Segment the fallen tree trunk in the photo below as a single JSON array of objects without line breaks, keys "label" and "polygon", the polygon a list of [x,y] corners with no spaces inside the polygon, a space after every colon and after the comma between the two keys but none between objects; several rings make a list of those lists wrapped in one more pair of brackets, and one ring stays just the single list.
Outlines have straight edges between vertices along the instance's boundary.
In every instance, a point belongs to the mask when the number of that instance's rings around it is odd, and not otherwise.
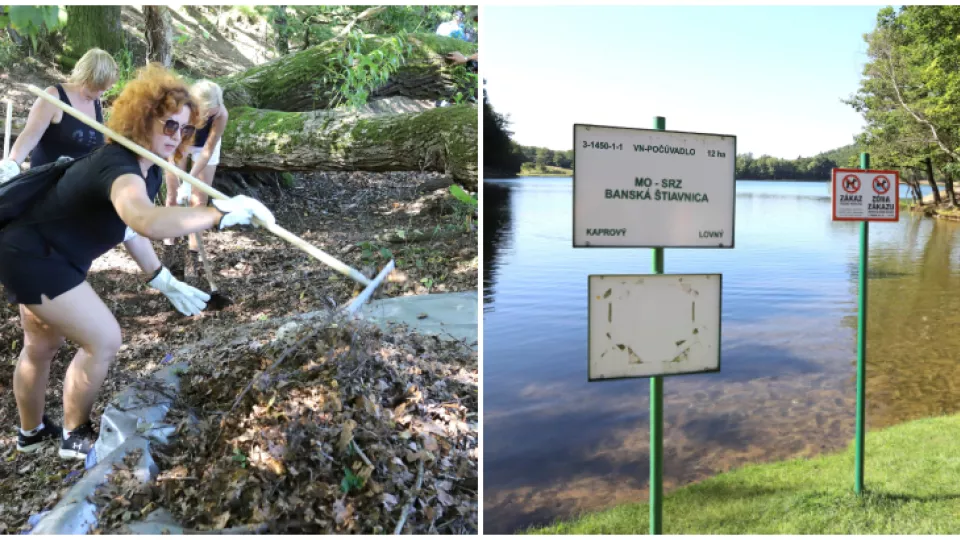
[{"label": "fallen tree trunk", "polygon": [[[297,112],[281,112],[246,107],[231,109],[231,118],[223,138],[220,167],[224,170],[253,171],[271,170],[275,171],[322,170],[345,171],[435,171],[451,175],[455,181],[473,190],[478,183],[477,110],[473,104],[429,109],[422,103],[393,99],[371,103],[359,110],[340,109],[327,111]],[[387,114],[383,111],[397,109],[411,111]]]},{"label": "fallen tree trunk", "polygon": [[[279,58],[270,62],[218,80],[224,91],[224,99],[228,108],[245,107],[300,112],[329,108],[340,85],[338,78],[343,69],[335,59],[343,40],[331,40],[302,51]],[[476,52],[476,45],[458,39],[426,34],[417,34],[407,38],[413,49],[406,57],[405,61],[383,86],[370,93],[370,99],[398,96],[426,100],[448,98],[455,93],[454,70],[442,56],[457,50],[468,56]],[[366,53],[382,45],[391,36],[373,36],[365,39],[362,52]]]}]

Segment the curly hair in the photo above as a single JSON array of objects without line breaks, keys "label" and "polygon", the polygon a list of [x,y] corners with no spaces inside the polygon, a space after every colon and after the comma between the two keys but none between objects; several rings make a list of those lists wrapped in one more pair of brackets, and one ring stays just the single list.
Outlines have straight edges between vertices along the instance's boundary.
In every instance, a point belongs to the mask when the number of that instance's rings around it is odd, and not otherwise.
[{"label": "curly hair", "polygon": [[[114,103],[106,126],[150,151],[154,125],[159,120],[176,113],[185,105],[190,108],[189,124],[196,126],[199,116],[199,106],[190,93],[188,85],[178,76],[158,63],[151,63],[139,71],[137,78],[128,83]],[[182,139],[175,152],[175,160],[181,160],[185,150],[194,140],[192,136]],[[106,142],[113,142],[108,137]]]}]

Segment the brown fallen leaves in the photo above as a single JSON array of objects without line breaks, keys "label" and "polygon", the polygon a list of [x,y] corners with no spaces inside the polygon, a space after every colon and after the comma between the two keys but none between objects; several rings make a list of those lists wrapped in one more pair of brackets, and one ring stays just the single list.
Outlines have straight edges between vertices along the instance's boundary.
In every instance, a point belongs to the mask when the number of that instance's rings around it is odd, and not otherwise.
[{"label": "brown fallen leaves", "polygon": [[[263,372],[287,345],[265,345],[275,328],[249,337],[246,347],[228,336],[191,359],[190,371],[182,376],[182,395],[167,419],[180,425],[175,441],[164,448],[154,444],[151,450],[163,472],[155,483],[140,485],[121,467],[98,492],[102,532],[124,532],[123,524],[146,516],[142,509],[162,507],[172,512],[185,528],[202,531],[262,526],[270,533],[392,533],[405,514],[403,533],[475,534],[478,530],[477,415],[477,353],[462,344],[393,328],[388,333],[362,323],[341,321],[313,329],[308,322],[296,332],[298,339],[316,333],[271,372]],[[259,378],[233,412],[226,414],[252,377]],[[422,486],[410,502],[419,476]]]},{"label": "brown fallen leaves", "polygon": [[[448,191],[422,193],[417,187],[439,176],[432,173],[295,172],[296,186],[277,193],[273,182],[248,193],[274,211],[278,222],[290,231],[355,268],[380,269],[392,257],[398,268],[377,292],[379,297],[478,289],[478,231],[467,231]],[[147,288],[134,262],[121,246],[96,261],[88,279],[120,323],[125,341],[97,399],[93,415],[96,426],[105,406],[117,393],[159,368],[164,357],[185,345],[224,334],[263,318],[279,318],[344,304],[362,287],[263,229],[207,232],[203,240],[220,290],[236,301],[232,307],[198,317],[182,317],[163,296]],[[24,342],[17,308],[0,301],[0,424],[10,427],[0,434],[0,521],[10,535],[26,530],[29,516],[51,509],[77,480],[84,463],[59,460],[54,443],[35,454],[17,453],[14,426],[20,424],[12,387],[14,365]],[[300,371],[322,375],[330,352],[318,339],[313,353],[283,366],[256,389],[276,398],[273,402],[252,392],[234,415],[270,416],[280,412],[294,416],[310,401],[324,402],[325,411],[314,405],[304,422],[340,422],[341,418],[357,420],[356,437],[361,449],[378,471],[371,475],[375,481],[390,461],[367,447],[366,423],[345,412],[362,407],[368,417],[402,416],[389,401],[406,387],[395,388],[392,375],[365,382],[371,386],[362,392],[345,389],[331,391],[336,380],[303,381],[286,369],[301,361]],[[216,433],[221,418],[250,379],[275,358],[240,352],[270,338],[259,334],[232,345],[214,346],[206,359],[195,359],[198,367],[184,375],[184,385],[193,389],[181,407],[193,407],[200,422],[186,444],[199,445],[201,434]],[[456,467],[457,460],[447,457],[444,437],[476,437],[476,416],[468,417],[457,406],[476,413],[475,396],[444,407],[454,407],[451,418],[437,408],[446,399],[427,392],[419,413],[395,429],[420,445],[422,429],[436,437],[440,452]],[[255,428],[254,423],[226,434],[247,458],[272,466],[267,453],[286,468],[285,476],[297,479],[320,477],[310,467],[275,456],[277,449],[236,438]],[[56,422],[62,422],[62,381],[77,347],[69,341],[53,361],[45,411]],[[340,432],[323,432],[325,446],[311,448],[339,477],[328,480],[337,492],[356,456],[344,458],[333,449]],[[431,354],[450,366],[451,377],[464,380],[476,396],[476,362],[465,355],[440,351]],[[183,478],[158,481],[166,489],[207,489],[193,465]],[[396,493],[396,504],[383,492],[380,509],[395,519],[407,502],[406,492]],[[406,532],[441,504],[433,498],[425,506],[419,502]],[[187,282],[206,291],[210,288],[200,267],[187,271]],[[451,510],[436,520],[438,531],[459,530]],[[378,241],[377,236],[402,230],[411,237],[402,243]],[[356,340],[368,356],[380,354],[380,340]],[[415,482],[416,463],[405,461],[409,448],[401,448],[400,460],[409,471],[408,484]],[[211,510],[210,521],[195,521],[210,529],[226,511]],[[229,464],[244,468],[232,448],[222,449]],[[222,365],[214,368],[213,353],[224,355]],[[161,463],[164,474],[180,463]],[[453,236],[441,234],[455,227],[464,231]],[[231,519],[226,527],[253,521]],[[176,502],[168,510],[184,515]],[[354,487],[346,498],[348,502],[358,495]],[[466,486],[476,492],[474,476]],[[420,422],[423,414],[432,415],[432,421]],[[332,519],[330,510],[316,519]],[[292,401],[283,398],[294,391],[298,394]],[[417,381],[416,374],[403,374],[406,379]],[[415,239],[418,230],[428,238]],[[263,450],[251,456],[256,444]],[[153,246],[162,253],[160,241]]]}]

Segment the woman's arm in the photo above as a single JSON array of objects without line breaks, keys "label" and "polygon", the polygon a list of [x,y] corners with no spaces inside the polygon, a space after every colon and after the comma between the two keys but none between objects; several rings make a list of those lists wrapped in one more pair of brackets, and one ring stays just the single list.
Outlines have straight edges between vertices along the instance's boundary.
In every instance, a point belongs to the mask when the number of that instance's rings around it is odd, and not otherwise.
[{"label": "woman's arm", "polygon": [[218,225],[223,214],[214,207],[158,207],[149,199],[143,178],[135,174],[124,174],[114,181],[111,188],[110,198],[120,218],[136,233],[147,238],[159,240],[178,237],[212,228]]},{"label": "woman's arm", "polygon": [[128,240],[124,241],[124,245],[127,251],[145,274],[152,275],[161,267],[161,263],[149,239],[138,235]]},{"label": "woman's arm", "polygon": [[[176,193],[179,188],[179,180],[176,175],[166,170],[163,171],[166,191],[166,206],[177,206],[176,197]],[[174,156],[170,156],[167,161],[174,166],[182,169],[187,159],[186,155],[182,158],[183,164],[178,164]]]},{"label": "woman's arm", "polygon": [[445,58],[450,61],[455,65],[464,64],[471,60],[476,61],[478,60],[478,53],[474,53],[472,56],[466,57],[458,51],[454,51],[446,55]]},{"label": "woman's arm", "polygon": [[198,177],[200,173],[206,166],[225,130],[228,120],[228,112],[225,107],[221,107],[221,112],[214,121],[209,135],[203,149],[195,163],[193,165],[190,172],[191,176]]},{"label": "woman's arm", "polygon": [[[24,128],[11,149],[9,158],[19,165],[23,163],[36,146],[43,134],[50,125],[58,109],[41,98],[37,98],[30,111]],[[51,87],[46,89],[47,93],[59,98],[56,88]]]}]

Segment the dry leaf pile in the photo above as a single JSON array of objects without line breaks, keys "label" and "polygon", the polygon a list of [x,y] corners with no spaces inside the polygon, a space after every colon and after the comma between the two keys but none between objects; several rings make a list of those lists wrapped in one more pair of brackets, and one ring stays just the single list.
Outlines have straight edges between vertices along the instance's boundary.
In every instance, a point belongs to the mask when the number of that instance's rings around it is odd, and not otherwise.
[{"label": "dry leaf pile", "polygon": [[123,532],[123,523],[142,519],[159,506],[168,509],[186,529],[205,531],[248,527],[251,531],[285,533],[393,533],[399,525],[404,533],[476,534],[478,527],[478,377],[476,352],[463,344],[412,333],[402,326],[386,331],[358,322],[314,320],[294,329],[283,327],[280,338],[271,343],[277,328],[228,337],[192,357],[188,371],[182,375],[181,398],[168,417],[180,425],[174,442],[166,446],[153,445],[152,451],[162,471],[156,482],[142,486],[126,470],[119,470],[97,494],[101,497],[100,532]]}]

